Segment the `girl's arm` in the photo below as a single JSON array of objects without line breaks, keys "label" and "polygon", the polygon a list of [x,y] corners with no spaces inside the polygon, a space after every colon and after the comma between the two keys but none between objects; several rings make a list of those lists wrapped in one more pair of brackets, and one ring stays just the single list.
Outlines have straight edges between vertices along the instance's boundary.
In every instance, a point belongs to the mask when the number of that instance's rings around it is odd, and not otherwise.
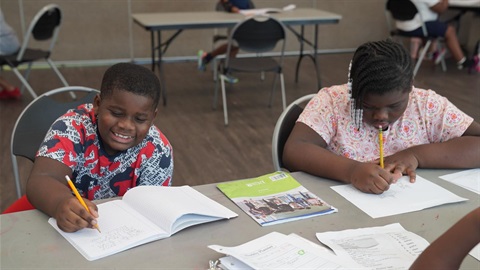
[{"label": "girl's arm", "polygon": [[455,224],[423,251],[415,261],[410,268],[410,270],[422,269],[459,269],[462,262],[469,252],[473,248],[480,242],[480,208],[477,208],[468,214]]},{"label": "girl's arm", "polygon": [[455,138],[445,142],[420,145],[406,149],[386,158],[385,162],[390,164],[387,166],[395,167],[395,172],[401,172],[410,175],[413,181],[414,175],[410,173],[418,167],[423,168],[442,168],[446,169],[475,168],[480,167],[480,124],[474,121],[467,129],[461,137]]},{"label": "girl's arm", "polygon": [[370,163],[363,163],[341,156],[337,155],[326,149],[327,145],[324,139],[308,126],[297,121],[285,145],[283,155],[283,162],[290,171],[303,171],[315,175],[340,181],[346,183],[351,183],[358,189],[364,192],[373,193],[381,193],[389,188],[389,184],[399,178],[401,175],[396,176],[388,171],[381,168],[378,164]]},{"label": "girl's arm", "polygon": [[440,0],[438,3],[430,7],[431,10],[435,12],[440,14],[441,13],[445,12],[448,8],[449,4],[448,5],[448,0]]}]

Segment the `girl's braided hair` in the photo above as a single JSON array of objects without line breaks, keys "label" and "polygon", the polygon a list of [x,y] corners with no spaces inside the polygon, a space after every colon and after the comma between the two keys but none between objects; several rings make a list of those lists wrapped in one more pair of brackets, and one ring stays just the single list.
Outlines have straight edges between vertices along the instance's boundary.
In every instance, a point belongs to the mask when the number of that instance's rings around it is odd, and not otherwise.
[{"label": "girl's braided hair", "polygon": [[396,90],[409,91],[412,89],[413,79],[413,70],[412,61],[409,54],[403,45],[389,39],[383,41],[369,42],[362,45],[356,50],[352,59],[349,75],[349,80],[351,89],[352,115],[358,129],[362,122],[355,118],[361,117],[361,113],[357,110],[362,110],[363,99],[366,93],[380,95]]}]

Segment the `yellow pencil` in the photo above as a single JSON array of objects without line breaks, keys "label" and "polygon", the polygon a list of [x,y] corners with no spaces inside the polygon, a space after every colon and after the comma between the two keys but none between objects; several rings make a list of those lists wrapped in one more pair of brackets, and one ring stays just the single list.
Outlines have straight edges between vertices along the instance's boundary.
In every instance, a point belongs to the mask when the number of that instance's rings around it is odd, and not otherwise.
[{"label": "yellow pencil", "polygon": [[[90,213],[91,213],[88,207],[83,199],[80,195],[78,191],[75,186],[67,174],[65,177],[71,189],[74,193],[76,197],[85,209]],[[98,224],[94,224],[95,228],[101,233],[100,229],[99,228]]]},{"label": "yellow pencil", "polygon": [[384,161],[383,144],[383,133],[382,128],[383,127],[379,126],[379,142],[380,158],[380,164],[381,168],[384,168]]}]

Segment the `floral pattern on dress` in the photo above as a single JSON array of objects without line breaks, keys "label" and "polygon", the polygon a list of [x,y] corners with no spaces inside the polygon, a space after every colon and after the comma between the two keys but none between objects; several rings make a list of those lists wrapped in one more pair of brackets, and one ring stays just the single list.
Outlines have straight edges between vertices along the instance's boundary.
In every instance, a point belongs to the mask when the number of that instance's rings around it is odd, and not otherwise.
[{"label": "floral pattern on dress", "polygon": [[[327,149],[339,155],[363,162],[375,160],[379,158],[378,129],[365,123],[357,130],[350,115],[350,103],[346,84],[321,89],[318,93],[308,104],[297,121],[306,124],[322,137],[327,144]],[[384,154],[388,156],[416,145],[446,141],[461,136],[473,121],[471,117],[462,112],[444,97],[437,94],[431,90],[418,89],[414,87],[409,96],[409,102],[403,115],[395,122],[390,125],[388,130],[384,132]]]}]

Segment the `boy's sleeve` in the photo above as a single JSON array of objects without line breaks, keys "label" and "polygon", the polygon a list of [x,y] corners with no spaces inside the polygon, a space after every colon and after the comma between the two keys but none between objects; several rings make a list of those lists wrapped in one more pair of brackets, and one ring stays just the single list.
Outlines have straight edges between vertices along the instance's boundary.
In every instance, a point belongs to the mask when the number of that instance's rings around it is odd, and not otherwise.
[{"label": "boy's sleeve", "polygon": [[36,157],[47,157],[58,161],[68,166],[73,169],[77,162],[77,153],[75,150],[75,145],[80,142],[80,137],[81,128],[75,124],[73,119],[64,115],[56,120],[52,125],[46,135],[37,153]]}]

